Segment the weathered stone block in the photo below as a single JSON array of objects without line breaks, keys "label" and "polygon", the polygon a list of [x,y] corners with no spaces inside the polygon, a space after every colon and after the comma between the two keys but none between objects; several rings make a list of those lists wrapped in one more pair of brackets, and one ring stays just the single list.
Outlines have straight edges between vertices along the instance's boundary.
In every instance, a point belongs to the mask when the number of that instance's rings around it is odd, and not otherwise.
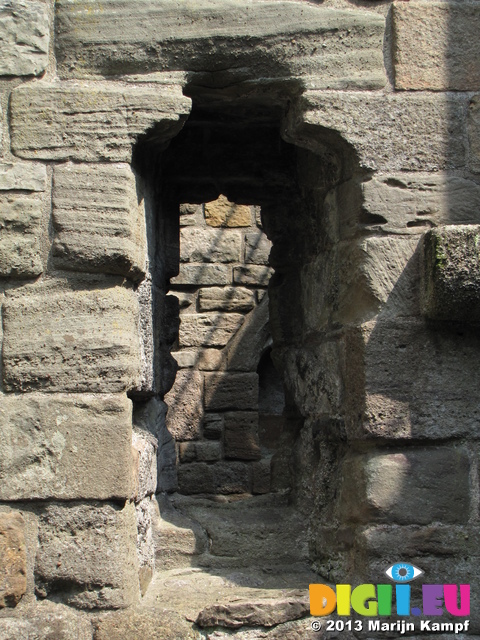
[{"label": "weathered stone block", "polygon": [[469,166],[472,171],[476,173],[480,173],[480,94],[473,96],[470,102],[469,107],[467,126],[468,130],[469,154]]},{"label": "weathered stone block", "polygon": [[480,45],[477,35],[480,28],[480,16],[477,4],[470,2],[455,2],[451,3],[414,1],[409,3],[397,2],[393,5],[394,59],[395,75],[395,85],[396,89],[437,90],[446,91],[450,90],[471,91],[480,89]]},{"label": "weathered stone block", "polygon": [[480,321],[480,225],[456,225],[431,230],[424,236],[423,255],[423,294],[422,303],[423,313],[432,320],[455,321],[474,323]]},{"label": "weathered stone block", "polygon": [[26,606],[22,605],[22,612],[12,611],[11,617],[0,617],[0,640],[53,640],[92,640],[93,636],[92,624],[88,618],[76,612],[70,607],[47,601],[38,601]]},{"label": "weathered stone block", "polygon": [[48,62],[49,40],[49,18],[47,5],[43,2],[20,0],[4,0],[1,7],[0,22],[0,75],[11,75],[15,76],[38,75],[46,69]]},{"label": "weathered stone block", "polygon": [[233,230],[189,228],[180,229],[180,261],[185,262],[228,263],[240,261],[242,241],[242,237],[238,231]]},{"label": "weathered stone block", "polygon": [[204,373],[205,381],[204,402],[206,410],[213,411],[230,409],[251,410],[258,409],[258,374],[254,373]]},{"label": "weathered stone block", "polygon": [[215,492],[222,494],[237,494],[250,492],[250,477],[248,465],[242,462],[227,461],[214,464],[211,468],[214,474]]},{"label": "weathered stone block", "polygon": [[425,449],[406,449],[402,451],[377,452],[366,454],[354,454],[346,457],[343,464],[341,495],[339,505],[339,513],[344,520],[365,522],[374,521],[402,524],[429,524],[435,521],[447,523],[466,523],[469,518],[470,495],[469,482],[469,463],[468,456],[464,450],[460,449],[438,447]]},{"label": "weathered stone block", "polygon": [[207,225],[214,227],[247,227],[251,225],[252,219],[252,214],[250,206],[237,204],[229,201],[225,196],[221,195],[216,201],[209,202],[205,204],[205,218]]},{"label": "weathered stone block", "polygon": [[265,349],[269,342],[271,335],[269,324],[269,318],[268,297],[266,294],[261,302],[246,317],[242,326],[229,343],[226,352],[229,371],[245,371],[250,372],[256,370],[259,362],[259,356]]},{"label": "weathered stone block", "polygon": [[226,357],[222,350],[223,349],[205,348],[201,348],[197,349],[191,349],[174,352],[173,354],[180,368],[197,367],[199,370],[212,371],[224,369],[226,364]]},{"label": "weathered stone block", "polygon": [[0,191],[16,190],[33,191],[45,191],[47,184],[47,173],[45,165],[33,163],[14,162],[16,163],[0,163]]},{"label": "weathered stone block", "polygon": [[40,198],[35,196],[17,195],[0,195],[0,275],[9,277],[30,278],[40,275],[43,269],[40,251],[40,244],[42,209],[42,202]]},{"label": "weathered stone block", "polygon": [[[147,0],[136,1],[134,9],[128,2],[107,2],[101,14],[91,15],[96,5],[90,0],[80,5],[63,0],[57,4],[57,56],[61,77],[84,77],[91,74],[103,76],[162,70],[182,70],[206,72],[230,70],[231,82],[262,78],[304,76],[315,86],[335,88],[379,88],[385,84],[382,49],[384,30],[384,18],[376,13],[351,10],[338,10],[315,6],[300,6],[287,2],[270,2],[241,6],[229,1],[199,2],[188,10],[176,1],[157,4]],[[216,55],[212,55],[211,42],[215,43]]]},{"label": "weathered stone block", "polygon": [[208,442],[201,442],[195,443],[196,456],[198,461],[209,462],[214,462],[220,460],[222,457],[222,446],[220,442],[216,441],[212,441]]},{"label": "weathered stone block", "polygon": [[242,266],[234,267],[233,274],[233,280],[235,284],[258,286],[267,286],[269,282],[270,278],[273,273],[273,269],[267,266],[248,265]]},{"label": "weathered stone block", "polygon": [[131,147],[138,135],[145,133],[154,124],[158,125],[158,135],[168,140],[179,131],[190,108],[190,101],[182,95],[180,87],[163,85],[153,88],[113,85],[40,83],[33,85],[24,85],[13,90],[11,97],[11,128],[12,148],[15,154],[21,157],[33,159],[130,162],[131,156]]},{"label": "weathered stone block", "polygon": [[137,193],[135,177],[128,165],[80,165],[68,164],[55,167],[53,195],[53,223],[56,232],[53,247],[54,266],[62,269],[119,274],[138,279],[144,275],[146,258],[145,215]]},{"label": "weathered stone block", "polygon": [[242,287],[210,287],[208,288],[203,288],[199,290],[199,311],[210,311],[214,310],[225,311],[236,311],[243,312],[251,310],[255,305],[255,292]]},{"label": "weathered stone block", "polygon": [[56,597],[67,604],[86,609],[122,608],[131,604],[138,599],[138,564],[136,548],[136,517],[134,503],[128,503],[122,508],[117,505],[107,503],[86,505],[72,504],[67,505],[53,504],[47,506],[40,519],[39,538],[36,567],[37,591],[44,596],[55,593]]},{"label": "weathered stone block", "polygon": [[478,364],[480,341],[476,330],[465,329],[462,334],[430,326],[419,320],[398,320],[392,321],[372,321],[357,329],[347,331],[344,339],[345,423],[348,435],[352,439],[375,438],[438,439],[466,436],[477,436],[480,426],[480,412],[477,400],[468,390],[480,385],[480,375]]},{"label": "weathered stone block", "polygon": [[[256,602],[254,598],[249,602],[231,602],[224,604],[215,604],[205,607],[197,617],[196,622],[200,627],[214,627],[218,626],[226,628],[235,629],[245,626],[274,627],[283,623],[305,617],[309,611],[309,597],[299,595],[281,598],[259,598]],[[262,634],[264,639],[269,637]]]},{"label": "weathered stone block", "polygon": [[224,433],[224,449],[226,458],[245,460],[260,460],[261,454],[258,433],[258,413],[246,411],[237,411],[235,412],[227,412],[224,418],[225,422]]},{"label": "weathered stone block", "polygon": [[219,440],[222,438],[224,427],[224,418],[223,414],[206,414],[204,418],[204,425],[203,434],[205,438],[212,440]]},{"label": "weathered stone block", "polygon": [[0,395],[0,418],[2,425],[2,446],[0,450],[0,500],[44,499],[48,498],[69,499],[90,499],[129,498],[132,492],[131,417],[131,401],[122,395],[62,395],[26,394],[26,395]]},{"label": "weathered stone block", "polygon": [[27,561],[24,530],[25,524],[20,512],[0,513],[0,609],[7,606],[15,606],[26,592],[27,586]]},{"label": "weathered stone block", "polygon": [[184,640],[197,640],[198,634],[192,627],[192,623],[187,621],[184,615],[178,612],[164,608],[152,607],[143,607],[140,609],[111,613],[101,617],[96,626],[95,640],[132,640],[136,638],[144,638],[150,640],[170,640],[176,638]]},{"label": "weathered stone block", "polygon": [[244,316],[237,313],[204,313],[202,314],[183,314],[180,321],[179,342],[181,347],[199,346],[224,347],[227,343],[240,327],[244,320]]},{"label": "weathered stone block", "polygon": [[436,171],[448,168],[463,167],[465,160],[464,113],[468,99],[463,95],[445,94],[406,94],[344,93],[306,91],[292,107],[286,125],[287,135],[290,142],[300,141],[314,151],[320,151],[320,144],[324,144],[324,128],[333,129],[352,145],[363,167],[376,170],[405,171]]},{"label": "weathered stone block", "polygon": [[132,388],[138,383],[140,370],[137,320],[138,312],[137,304],[131,291],[120,287],[108,289],[59,291],[33,287],[9,296],[4,305],[3,377],[6,391],[29,390],[111,392]]},{"label": "weathered stone block", "polygon": [[185,463],[192,462],[196,460],[196,442],[182,442],[178,444],[178,456],[181,463]]},{"label": "weathered stone block", "polygon": [[196,265],[190,264],[182,264],[179,275],[171,279],[172,285],[194,286],[198,285],[202,286],[211,285],[224,285],[231,284],[232,280],[232,268],[226,265],[214,264],[200,264]]},{"label": "weathered stone block", "polygon": [[251,233],[247,233],[245,237],[245,261],[247,264],[268,265],[270,252],[272,247],[272,243],[261,230]]},{"label": "weathered stone block", "polygon": [[203,416],[203,376],[199,371],[186,369],[178,372],[173,389],[164,397],[168,407],[166,422],[169,431],[176,440],[190,440],[198,438],[200,434]]},{"label": "weathered stone block", "polygon": [[179,492],[186,495],[205,493],[214,493],[213,467],[204,462],[191,462],[193,463],[180,465],[178,471],[178,476]]}]

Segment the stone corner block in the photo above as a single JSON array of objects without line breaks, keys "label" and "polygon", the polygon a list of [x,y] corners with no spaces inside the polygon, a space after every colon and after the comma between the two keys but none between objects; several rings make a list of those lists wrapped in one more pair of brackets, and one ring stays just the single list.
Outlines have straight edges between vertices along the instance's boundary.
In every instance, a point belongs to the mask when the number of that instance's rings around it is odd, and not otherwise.
[{"label": "stone corner block", "polygon": [[190,109],[190,100],[182,95],[181,87],[165,85],[157,88],[126,86],[119,84],[105,85],[62,82],[19,86],[12,91],[10,104],[11,110],[11,130],[12,150],[16,155],[27,159],[126,162],[130,162],[132,147],[138,137],[156,125],[157,139],[167,141],[178,133]]},{"label": "stone corner block", "polygon": [[138,328],[138,304],[130,290],[120,287],[105,289],[71,290],[65,291],[33,288],[7,297],[3,310],[4,332],[3,355],[3,378],[6,391],[64,391],[105,393],[123,391],[133,388],[138,384],[140,373],[140,364]]},{"label": "stone corner block", "polygon": [[25,537],[25,523],[21,514],[16,512],[0,513],[0,608],[14,606],[18,603],[27,590],[27,559]]},{"label": "stone corner block", "polygon": [[76,271],[99,272],[124,275],[133,279],[140,279],[145,275],[146,261],[146,234],[143,201],[138,199],[135,176],[127,164],[96,165],[86,164],[79,165],[67,164],[56,167],[54,173],[53,204],[53,223],[56,232],[53,247],[53,263],[58,268]]},{"label": "stone corner block", "polygon": [[424,235],[423,256],[423,288],[422,309],[425,316],[431,320],[454,321],[475,323],[480,321],[480,225],[455,225],[430,230]]},{"label": "stone corner block", "polygon": [[125,395],[49,394],[7,395],[0,396],[0,419],[2,423],[2,446],[0,450],[0,500],[5,501],[40,499],[125,499],[131,496],[133,479],[131,444],[131,402]]},{"label": "stone corner block", "polygon": [[136,546],[137,533],[135,508],[132,502],[122,507],[110,503],[80,504],[73,503],[65,505],[58,503],[46,507],[39,521],[39,545],[35,569],[37,593],[44,597],[54,593],[65,603],[83,609],[125,608],[135,602],[139,596],[138,565]]},{"label": "stone corner block", "polygon": [[48,62],[49,41],[50,37],[48,7],[47,3],[28,0],[11,0],[7,2],[2,2],[0,20],[0,75],[24,76],[29,75],[39,75],[46,69]]}]

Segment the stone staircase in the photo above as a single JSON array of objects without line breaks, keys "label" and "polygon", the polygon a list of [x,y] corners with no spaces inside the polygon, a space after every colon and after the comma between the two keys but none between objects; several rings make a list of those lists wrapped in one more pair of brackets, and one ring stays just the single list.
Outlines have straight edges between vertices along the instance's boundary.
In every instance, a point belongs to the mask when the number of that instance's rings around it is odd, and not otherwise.
[{"label": "stone staircase", "polygon": [[320,637],[312,631],[309,616],[308,584],[319,579],[308,567],[306,525],[304,520],[288,503],[287,494],[270,494],[266,496],[197,497],[177,495],[157,495],[160,516],[154,527],[154,540],[156,548],[156,572],[146,595],[134,610],[107,614],[98,618],[95,640],[129,640],[134,637],[156,640],[191,639],[221,640],[233,637],[239,640],[301,640]]}]

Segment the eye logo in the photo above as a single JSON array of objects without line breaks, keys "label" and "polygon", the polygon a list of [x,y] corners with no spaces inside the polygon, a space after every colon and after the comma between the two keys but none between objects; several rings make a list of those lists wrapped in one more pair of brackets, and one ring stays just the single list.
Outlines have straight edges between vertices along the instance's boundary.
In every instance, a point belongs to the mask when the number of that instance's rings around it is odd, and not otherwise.
[{"label": "eye logo", "polygon": [[393,581],[400,583],[406,583],[411,581],[424,573],[423,571],[413,565],[406,563],[396,563],[389,567],[385,572],[388,577]]}]

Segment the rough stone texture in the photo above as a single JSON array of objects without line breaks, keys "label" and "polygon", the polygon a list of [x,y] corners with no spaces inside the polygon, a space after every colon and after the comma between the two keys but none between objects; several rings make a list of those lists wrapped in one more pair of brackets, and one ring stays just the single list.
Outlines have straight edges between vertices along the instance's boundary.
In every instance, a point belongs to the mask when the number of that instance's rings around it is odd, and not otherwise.
[{"label": "rough stone texture", "polygon": [[196,265],[190,264],[182,264],[181,273],[171,280],[172,285],[186,285],[190,286],[197,285],[223,285],[230,284],[232,278],[231,267],[220,264],[200,264]]},{"label": "rough stone texture", "polygon": [[[322,637],[318,631],[314,631],[311,626],[312,620],[311,618],[302,619],[284,623],[268,630],[259,628],[240,630],[233,634],[229,631],[224,631],[216,630],[212,632],[207,632],[206,640],[231,640],[232,636],[235,640],[314,640]],[[342,637],[346,640],[352,640],[344,630]],[[445,640],[440,637],[439,640]]]},{"label": "rough stone texture", "polygon": [[221,442],[214,442],[209,441],[205,442],[201,442],[195,443],[195,452],[197,461],[209,462],[213,462],[217,461],[221,459],[223,454]]},{"label": "rough stone texture", "polygon": [[174,136],[182,126],[184,117],[189,111],[190,100],[182,95],[179,87],[164,86],[154,89],[142,87],[111,85],[56,83],[41,83],[34,85],[24,85],[13,90],[11,97],[11,126],[12,148],[15,154],[24,158],[55,160],[104,161],[125,162],[131,161],[131,147],[138,135],[144,133],[155,124],[158,137],[167,140]]},{"label": "rough stone texture", "polygon": [[150,640],[199,640],[200,636],[192,627],[192,623],[187,621],[184,617],[175,611],[164,608],[152,607],[143,607],[139,609],[112,613],[100,618],[95,625],[96,629],[94,637],[95,640],[132,640],[136,638],[142,638]]},{"label": "rough stone texture", "polygon": [[0,165],[0,191],[16,190],[37,191],[45,191],[47,186],[47,173],[45,165],[34,163],[30,163],[16,162],[12,163],[2,162]]},{"label": "rough stone texture", "polygon": [[257,306],[246,318],[244,323],[229,343],[227,347],[227,357],[228,369],[231,371],[243,371],[250,372],[256,370],[258,366],[259,356],[268,344],[270,339],[270,332],[268,324],[269,320],[268,297],[266,294]]},{"label": "rough stone texture", "polygon": [[462,335],[433,328],[418,320],[402,321],[367,322],[361,329],[347,331],[345,338],[345,393],[346,407],[345,423],[350,439],[370,437],[378,438],[441,439],[464,435],[474,436],[479,432],[480,414],[477,400],[469,390],[479,385],[478,357],[480,346],[476,330],[465,330]]},{"label": "rough stone texture", "polygon": [[362,184],[363,200],[362,207],[373,216],[380,216],[385,220],[372,221],[372,225],[381,226],[383,231],[391,233],[409,233],[416,234],[423,233],[431,226],[437,226],[445,224],[464,224],[480,222],[480,186],[472,181],[443,172],[439,174],[415,173],[396,173],[379,176]]},{"label": "rough stone texture", "polygon": [[134,488],[134,497],[137,502],[142,500],[147,496],[155,494],[157,483],[157,455],[158,441],[151,433],[138,429],[134,429],[132,437],[132,446],[138,455],[136,463],[136,471],[135,475],[136,485]]},{"label": "rough stone texture", "polygon": [[343,465],[343,480],[339,508],[344,518],[351,521],[378,521],[402,524],[429,524],[434,521],[454,524],[467,522],[470,501],[469,486],[469,462],[467,453],[463,449],[445,448],[433,448],[429,449],[407,449],[399,451],[379,452],[346,456]]},{"label": "rough stone texture", "polygon": [[213,373],[205,373],[205,385],[204,398],[205,408],[210,411],[225,410],[230,409],[253,410],[258,409],[258,375],[255,373],[225,373],[221,374]]},{"label": "rough stone texture", "polygon": [[55,167],[53,195],[53,222],[56,233],[53,246],[54,266],[68,270],[112,273],[140,279],[145,274],[145,217],[136,188],[135,177],[128,165],[80,165],[68,164]]},{"label": "rough stone texture", "polygon": [[213,467],[204,462],[192,463],[180,465],[178,472],[178,476],[179,492],[185,494],[192,495],[190,494],[214,493]]},{"label": "rough stone texture", "polygon": [[468,131],[469,153],[469,166],[472,171],[476,173],[480,173],[480,95],[478,94],[471,99],[469,106],[469,110],[467,123]]},{"label": "rough stone texture", "polygon": [[0,618],[0,640],[93,640],[93,630],[90,620],[77,613],[69,607],[47,601],[33,603],[25,607],[21,606],[21,611],[17,611],[20,607],[12,613],[12,617]]},{"label": "rough stone texture", "polygon": [[196,623],[201,627],[211,627],[220,626],[235,629],[246,625],[253,626],[271,627],[292,620],[298,619],[307,615],[309,611],[309,602],[308,598],[287,598],[283,600],[263,600],[256,602],[244,602],[213,605],[205,608],[197,618]]},{"label": "rough stone texture", "polygon": [[256,232],[252,233],[247,233],[245,237],[245,263],[268,265],[269,256],[272,245],[271,242],[260,229]]},{"label": "rough stone texture", "polygon": [[[269,2],[238,7],[234,2],[200,2],[187,10],[175,0],[158,5],[146,0],[136,2],[134,11],[128,2],[111,2],[105,5],[103,12],[92,20],[93,3],[88,0],[80,4],[63,1],[57,4],[57,53],[62,77],[135,73],[143,73],[146,67],[151,71],[164,70],[213,71],[233,69],[233,79],[240,80],[288,76],[315,76],[314,86],[335,88],[362,87],[380,88],[385,84],[382,49],[384,18],[372,12],[343,11],[283,2]],[[217,55],[210,55],[213,42]]]},{"label": "rough stone texture", "polygon": [[196,367],[200,370],[211,371],[219,370],[225,368],[225,355],[221,349],[207,348],[199,348],[194,350],[186,350],[174,352],[173,354],[180,368]]},{"label": "rough stone texture", "polygon": [[203,375],[197,371],[191,370],[180,370],[177,375],[175,384],[171,391],[164,397],[168,407],[166,422],[168,430],[177,441],[182,440],[189,440],[198,438],[201,428],[203,416]]},{"label": "rough stone texture", "polygon": [[24,76],[29,75],[39,75],[46,69],[48,62],[49,40],[49,18],[47,5],[41,2],[22,0],[2,0],[0,7],[0,75]]},{"label": "rough stone texture", "polygon": [[252,493],[257,494],[265,494],[270,492],[271,488],[271,460],[267,458],[256,462],[252,466]]},{"label": "rough stone texture", "polygon": [[40,244],[39,237],[41,233],[42,201],[38,196],[32,196],[12,194],[0,194],[0,276],[30,278],[41,275],[43,268],[40,252]]},{"label": "rough stone texture", "polygon": [[252,212],[250,206],[237,204],[229,201],[225,196],[221,195],[217,200],[211,202],[205,203],[204,208],[206,224],[212,227],[249,227],[252,221]]},{"label": "rough stone texture", "polygon": [[37,590],[41,596],[56,595],[62,602],[81,608],[123,608],[135,602],[138,597],[138,563],[136,549],[136,529],[135,506],[129,502],[122,508],[117,505],[107,503],[87,504],[74,504],[52,504],[46,507],[40,519],[39,538],[36,567]]},{"label": "rough stone texture", "polygon": [[6,606],[15,606],[21,599],[27,589],[27,561],[24,530],[25,524],[20,512],[0,513],[0,609]]},{"label": "rough stone texture", "polygon": [[463,117],[467,99],[464,95],[442,94],[364,94],[349,92],[338,93],[332,92],[306,91],[293,106],[286,121],[288,140],[317,152],[321,151],[320,139],[324,128],[332,129],[340,134],[355,150],[363,167],[376,170],[405,171],[437,171],[443,169],[464,166],[466,146]]},{"label": "rough stone texture", "polygon": [[480,225],[455,225],[429,231],[424,238],[423,273],[423,294],[422,303],[423,313],[430,319],[450,322],[455,321],[474,323],[480,321]]},{"label": "rough stone texture", "polygon": [[180,236],[180,258],[182,262],[203,262],[210,263],[214,262],[225,263],[237,262],[240,260],[242,241],[242,237],[239,232],[234,230],[189,228],[181,229]]},{"label": "rough stone texture", "polygon": [[214,481],[215,493],[222,494],[242,494],[250,492],[250,477],[248,465],[242,462],[230,461],[221,461],[212,466],[212,470],[214,475]]},{"label": "rough stone texture", "polygon": [[181,347],[200,346],[208,346],[212,347],[225,346],[229,340],[241,326],[245,317],[237,313],[205,313],[203,314],[183,314],[181,317],[179,337],[179,343]]},{"label": "rough stone texture", "polygon": [[225,458],[245,460],[258,460],[261,456],[258,432],[258,413],[246,411],[225,412],[224,442]]},{"label": "rough stone texture", "polygon": [[273,271],[270,267],[266,266],[249,265],[247,266],[234,267],[233,274],[233,280],[235,284],[262,286],[267,286]]},{"label": "rough stone texture", "polygon": [[140,590],[142,597],[146,592],[155,572],[155,549],[153,533],[154,522],[159,518],[158,505],[154,496],[148,496],[140,501],[136,506],[137,534],[137,553],[139,568],[139,578]]},{"label": "rough stone texture", "polygon": [[480,89],[480,46],[477,36],[480,26],[480,17],[477,4],[473,2],[457,2],[451,3],[414,1],[409,3],[397,2],[393,5],[395,87],[399,89],[434,90],[450,90],[471,91]]},{"label": "rough stone texture", "polygon": [[3,377],[6,390],[13,391],[29,390],[110,392],[127,390],[138,383],[140,366],[137,321],[138,308],[131,292],[120,287],[107,289],[58,291],[48,289],[42,290],[32,287],[8,298],[4,305]]},{"label": "rough stone texture", "polygon": [[199,311],[235,311],[242,312],[249,311],[255,306],[255,292],[242,287],[212,287],[208,288],[203,288],[199,290]]},{"label": "rough stone texture", "polygon": [[0,418],[2,425],[2,446],[0,450],[0,500],[44,499],[48,498],[69,499],[92,499],[129,498],[132,491],[131,418],[131,403],[125,396],[72,394],[64,395],[28,394],[24,395],[0,395]]}]

